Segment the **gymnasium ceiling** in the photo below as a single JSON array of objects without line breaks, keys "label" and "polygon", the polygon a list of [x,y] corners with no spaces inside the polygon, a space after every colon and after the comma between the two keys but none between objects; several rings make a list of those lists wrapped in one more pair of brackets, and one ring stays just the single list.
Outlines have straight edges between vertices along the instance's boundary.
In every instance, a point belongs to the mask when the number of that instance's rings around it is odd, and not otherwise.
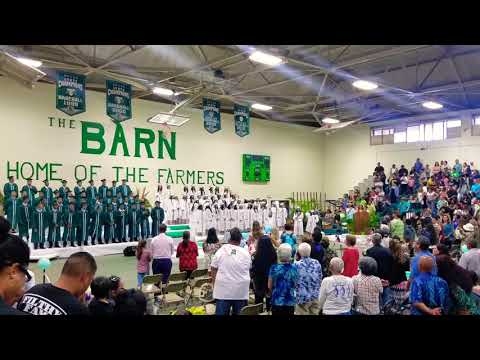
[{"label": "gymnasium ceiling", "polygon": [[[436,112],[447,112],[480,108],[480,46],[474,45],[441,46],[437,45],[273,45],[263,46],[219,45],[81,45],[0,45],[0,49],[12,54],[43,61],[41,69],[48,75],[40,81],[53,82],[55,70],[67,70],[87,75],[87,89],[104,91],[106,78],[131,83],[134,97],[177,105],[180,113],[183,106],[200,108],[204,97],[221,99],[222,111],[232,112],[234,102],[245,104],[261,103],[274,107],[271,111],[252,110],[254,116],[268,120],[295,123],[319,128],[323,117],[332,117],[344,121],[355,120],[372,125],[379,121],[426,114],[433,111],[421,107],[423,101],[432,100],[443,104],[444,108]],[[248,57],[252,48],[285,58],[287,63],[272,67],[253,62]],[[355,79],[364,79],[376,82],[380,86],[375,91],[365,91],[354,88],[351,84]],[[177,92],[176,96],[164,97],[153,94],[151,89],[156,86],[165,87]]]}]

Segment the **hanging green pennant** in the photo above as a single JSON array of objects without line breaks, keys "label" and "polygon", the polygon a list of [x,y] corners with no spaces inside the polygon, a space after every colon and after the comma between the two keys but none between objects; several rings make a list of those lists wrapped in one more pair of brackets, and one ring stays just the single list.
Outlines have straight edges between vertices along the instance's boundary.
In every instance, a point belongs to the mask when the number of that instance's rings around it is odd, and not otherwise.
[{"label": "hanging green pennant", "polygon": [[243,137],[250,134],[250,111],[248,106],[244,106],[236,104],[234,104],[234,114],[235,128],[235,132],[238,136]]},{"label": "hanging green pennant", "polygon": [[131,85],[120,82],[110,80],[106,80],[106,109],[107,115],[111,118],[116,122],[121,122],[132,118],[131,95]]},{"label": "hanging green pennant", "polygon": [[203,101],[204,128],[210,133],[214,133],[221,130],[220,102],[215,100],[204,98]]},{"label": "hanging green pennant", "polygon": [[68,115],[72,116],[86,111],[85,92],[85,76],[71,73],[57,72],[56,87],[56,108]]}]

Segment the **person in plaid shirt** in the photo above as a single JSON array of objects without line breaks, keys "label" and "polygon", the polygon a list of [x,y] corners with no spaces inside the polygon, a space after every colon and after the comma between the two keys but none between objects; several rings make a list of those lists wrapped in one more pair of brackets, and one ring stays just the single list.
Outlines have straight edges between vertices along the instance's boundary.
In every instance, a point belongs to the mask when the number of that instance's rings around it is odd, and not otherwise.
[{"label": "person in plaid shirt", "polygon": [[352,278],[354,287],[355,301],[355,311],[361,315],[376,315],[380,314],[380,309],[379,302],[380,296],[383,292],[383,287],[380,278],[374,275],[377,271],[377,262],[372,258],[367,256],[361,258],[359,262],[360,274],[356,275]]},{"label": "person in plaid shirt", "polygon": [[181,272],[185,271],[187,274],[187,278],[190,278],[192,272],[198,268],[197,260],[198,254],[198,248],[196,242],[190,241],[190,232],[186,230],[183,234],[183,241],[178,245],[176,253],[176,257],[179,258],[179,268]]}]

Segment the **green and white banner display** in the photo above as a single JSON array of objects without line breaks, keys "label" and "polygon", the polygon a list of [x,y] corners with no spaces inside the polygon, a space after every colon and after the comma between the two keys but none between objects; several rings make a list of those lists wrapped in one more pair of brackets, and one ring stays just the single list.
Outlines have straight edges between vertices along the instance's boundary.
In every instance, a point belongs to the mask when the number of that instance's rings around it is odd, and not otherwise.
[{"label": "green and white banner display", "polygon": [[243,137],[250,134],[250,114],[249,107],[236,104],[234,104],[234,114],[235,128],[235,132],[238,136]]},{"label": "green and white banner display", "polygon": [[57,72],[56,89],[56,108],[68,115],[72,116],[86,111],[85,94],[85,76],[71,73]]},{"label": "green and white banner display", "polygon": [[121,122],[132,118],[131,93],[131,85],[120,82],[110,80],[106,80],[106,107],[107,115],[111,118],[116,122]]},{"label": "green and white banner display", "polygon": [[210,133],[214,133],[221,130],[221,121],[220,106],[220,102],[215,100],[204,98],[203,101],[204,128]]}]

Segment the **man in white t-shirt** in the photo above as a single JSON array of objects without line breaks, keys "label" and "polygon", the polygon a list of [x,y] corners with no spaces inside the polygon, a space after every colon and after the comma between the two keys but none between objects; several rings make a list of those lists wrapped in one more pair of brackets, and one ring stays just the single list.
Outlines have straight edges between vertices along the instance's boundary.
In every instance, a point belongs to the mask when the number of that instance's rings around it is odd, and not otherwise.
[{"label": "man in white t-shirt", "polygon": [[250,281],[250,276],[251,258],[247,249],[240,247],[242,236],[239,228],[233,228],[230,232],[230,238],[229,243],[222,246],[215,254],[211,263],[211,267],[213,283],[213,297],[216,301],[216,315],[229,315],[231,310],[233,315],[238,315],[241,309],[248,304]]}]

